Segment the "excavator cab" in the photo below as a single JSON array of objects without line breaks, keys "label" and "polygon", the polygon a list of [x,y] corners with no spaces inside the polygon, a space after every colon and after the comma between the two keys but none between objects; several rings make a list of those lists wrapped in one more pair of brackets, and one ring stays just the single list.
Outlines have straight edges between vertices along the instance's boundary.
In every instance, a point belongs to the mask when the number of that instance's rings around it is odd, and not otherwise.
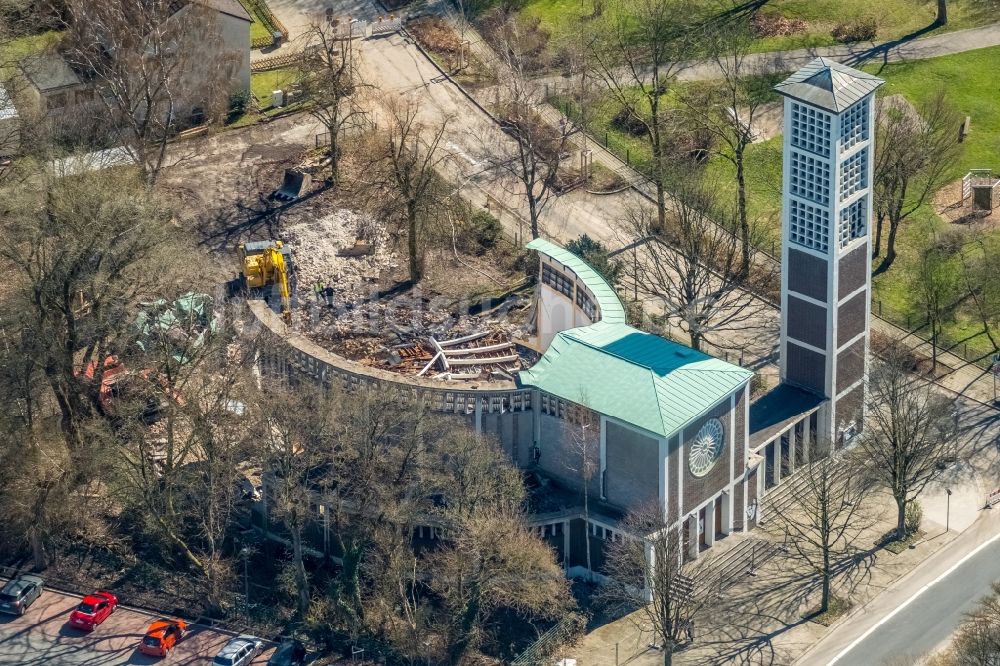
[{"label": "excavator cab", "polygon": [[291,301],[292,263],[291,250],[280,241],[253,241],[241,245],[238,250],[241,268],[241,280],[245,289],[251,293],[255,290],[262,290],[266,298],[268,287],[277,286],[281,297],[282,316],[286,324],[291,324]]}]

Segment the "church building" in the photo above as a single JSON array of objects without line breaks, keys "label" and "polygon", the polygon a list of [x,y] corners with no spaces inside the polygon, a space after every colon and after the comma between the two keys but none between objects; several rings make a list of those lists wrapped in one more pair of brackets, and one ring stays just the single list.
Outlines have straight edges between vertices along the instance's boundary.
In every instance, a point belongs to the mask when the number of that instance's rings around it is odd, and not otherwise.
[{"label": "church building", "polygon": [[[519,374],[519,386],[531,390],[532,437],[513,451],[519,466],[533,468],[578,493],[585,484],[594,512],[591,522],[570,527],[565,515],[553,518],[567,549],[581,538],[613,538],[615,518],[643,503],[655,502],[682,537],[687,557],[693,559],[730,533],[752,529],[761,516],[763,497],[799,466],[809,462],[817,440],[842,445],[858,433],[863,420],[870,312],[870,261],[871,179],[874,144],[874,95],[882,80],[825,58],[817,58],[775,88],[784,98],[784,118],[780,349],[780,385],[751,403],[752,371],[628,326],[622,302],[605,280],[576,255],[540,238],[527,245],[540,257],[534,346],[544,354],[536,364]],[[546,531],[546,519],[538,516],[544,536],[556,536],[556,530]]]}]

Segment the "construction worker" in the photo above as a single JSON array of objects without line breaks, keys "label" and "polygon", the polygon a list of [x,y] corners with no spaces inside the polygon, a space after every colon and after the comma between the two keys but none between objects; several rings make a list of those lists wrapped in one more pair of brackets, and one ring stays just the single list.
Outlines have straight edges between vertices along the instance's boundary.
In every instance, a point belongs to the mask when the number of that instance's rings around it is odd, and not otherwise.
[{"label": "construction worker", "polygon": [[317,280],[315,283],[313,288],[316,301],[319,304],[322,300],[322,296],[323,286],[321,281]]},{"label": "construction worker", "polygon": [[333,307],[334,288],[333,288],[331,283],[328,280],[324,291],[328,307],[332,309]]}]

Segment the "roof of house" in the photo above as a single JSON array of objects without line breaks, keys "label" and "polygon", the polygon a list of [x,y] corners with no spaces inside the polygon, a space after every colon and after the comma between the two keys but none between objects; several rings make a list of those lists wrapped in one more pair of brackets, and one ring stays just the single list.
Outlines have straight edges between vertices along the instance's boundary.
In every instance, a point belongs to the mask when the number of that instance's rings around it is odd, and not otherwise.
[{"label": "roof of house", "polygon": [[228,15],[251,22],[252,18],[246,9],[239,0],[194,0],[199,4],[206,6]]},{"label": "roof of house", "polygon": [[51,52],[29,55],[19,62],[20,66],[25,75],[29,80],[39,91],[44,92],[82,84],[82,80],[79,76],[59,54]]},{"label": "roof of house", "polygon": [[536,238],[526,245],[527,249],[537,251],[556,260],[573,271],[594,295],[598,303],[602,321],[622,324],[626,322],[625,310],[617,294],[607,281],[588,264],[583,259],[562,247],[541,238]]},{"label": "roof of house", "polygon": [[883,84],[884,80],[823,57],[818,57],[793,74],[783,82],[774,87],[777,92],[814,106],[838,113],[849,108]]},{"label": "roof of house", "polygon": [[588,326],[559,332],[539,362],[519,374],[521,382],[662,437],[668,437],[706,413],[732,392],[753,378],[752,372],[655,335],[643,332],[621,323],[602,321]]}]

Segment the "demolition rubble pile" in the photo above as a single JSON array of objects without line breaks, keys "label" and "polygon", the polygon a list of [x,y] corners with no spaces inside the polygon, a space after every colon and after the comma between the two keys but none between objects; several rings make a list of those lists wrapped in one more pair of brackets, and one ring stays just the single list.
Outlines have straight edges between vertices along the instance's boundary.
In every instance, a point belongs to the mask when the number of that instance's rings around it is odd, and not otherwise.
[{"label": "demolition rubble pile", "polygon": [[[514,296],[470,314],[469,304],[432,294],[425,295],[414,289],[382,296],[376,291],[385,274],[399,267],[396,254],[392,252],[385,226],[366,215],[341,208],[320,218],[300,219],[286,227],[284,235],[294,252],[299,298],[307,324],[304,333],[316,343],[348,359],[406,375],[443,380],[508,379],[524,366],[513,340],[526,336],[522,323],[531,300]],[[329,282],[334,291],[333,307],[327,307],[325,294],[316,294],[313,288],[318,281],[324,288]]]},{"label": "demolition rubble pile", "polygon": [[425,300],[399,295],[394,298],[366,302],[349,310],[342,310],[335,316],[321,318],[306,334],[317,343],[347,358],[372,366],[407,375],[443,380],[509,379],[524,366],[521,353],[513,342],[527,335],[521,322],[528,304],[525,299],[512,298],[487,313],[457,317],[449,310],[430,308]]},{"label": "demolition rubble pile", "polygon": [[366,289],[377,282],[383,270],[396,267],[397,258],[388,242],[386,227],[370,216],[356,213],[348,209],[339,209],[318,219],[309,216],[288,226],[283,233],[295,253],[295,269],[300,291],[308,293],[318,281],[324,286],[329,282],[339,294],[348,299],[364,295]]}]

